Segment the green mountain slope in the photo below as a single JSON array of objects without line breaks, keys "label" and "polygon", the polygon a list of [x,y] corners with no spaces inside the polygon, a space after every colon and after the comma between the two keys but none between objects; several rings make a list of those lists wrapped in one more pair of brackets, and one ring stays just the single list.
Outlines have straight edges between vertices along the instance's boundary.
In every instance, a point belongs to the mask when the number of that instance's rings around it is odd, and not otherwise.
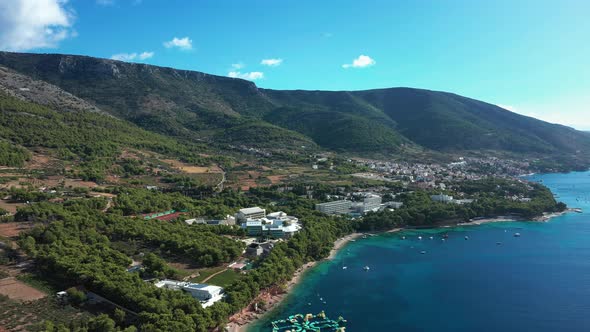
[{"label": "green mountain slope", "polygon": [[[216,76],[203,73],[115,61],[82,56],[73,56],[46,54],[33,54],[0,52],[0,64],[27,75],[36,80],[42,80],[57,86],[74,95],[92,103],[102,110],[120,118],[130,121],[150,131],[191,140],[209,140],[214,137],[232,138],[246,126],[251,127],[259,126],[265,129],[265,133],[272,129],[272,137],[281,138],[284,145],[294,141],[298,145],[314,146],[310,139],[280,127],[271,127],[266,123],[259,121],[255,115],[271,110],[273,106],[253,83],[242,80]],[[257,146],[273,146],[268,140],[256,140]],[[245,141],[240,138],[231,143],[241,144]]]},{"label": "green mountain slope", "polygon": [[128,148],[154,152],[184,160],[197,163],[205,161],[197,154],[205,149],[195,144],[181,143],[171,138],[147,131],[125,121],[110,116],[92,112],[76,111],[56,111],[40,105],[20,100],[0,92],[0,166],[21,167],[31,156],[31,151],[41,150],[61,160],[70,161],[80,167],[76,167],[85,178],[98,179],[103,177],[103,172],[123,150]]},{"label": "green mountain slope", "polygon": [[494,105],[449,93],[403,88],[388,89],[354,92],[361,98],[381,109],[398,124],[398,130],[408,138],[421,145],[436,150],[464,150],[483,149],[502,150],[516,152],[534,152],[545,153],[583,150],[590,151],[590,141],[580,132],[568,127],[548,123],[511,112]]},{"label": "green mountain slope", "polygon": [[350,92],[342,91],[282,91],[257,88],[253,82],[195,72],[80,56],[48,54],[29,54],[0,52],[0,64],[36,80],[42,80],[55,85],[112,115],[130,121],[147,130],[192,141],[201,140],[226,144],[286,149],[296,149],[317,144],[325,149],[358,154],[395,154],[423,149],[444,152],[490,151],[515,155],[545,156],[563,156],[587,159],[590,154],[590,137],[586,134],[567,127],[548,123],[513,113],[490,104],[448,93],[406,88],[397,88]]}]

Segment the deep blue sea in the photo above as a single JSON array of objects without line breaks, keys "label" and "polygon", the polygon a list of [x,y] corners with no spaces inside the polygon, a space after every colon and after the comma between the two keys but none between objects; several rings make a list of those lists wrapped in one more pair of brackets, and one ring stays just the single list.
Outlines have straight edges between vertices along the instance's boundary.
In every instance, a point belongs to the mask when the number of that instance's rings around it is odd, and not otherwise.
[{"label": "deep blue sea", "polygon": [[[590,331],[590,171],[580,173],[537,175],[528,178],[535,181],[541,180],[570,207],[581,207],[585,213],[572,213],[553,219],[548,223],[528,222],[491,223],[479,226],[458,227],[380,235],[352,242],[339,252],[334,260],[325,262],[308,271],[301,282],[283,304],[249,329],[250,332],[270,331],[270,321],[298,313],[317,313],[323,310],[332,318],[342,316],[348,320],[347,331],[478,331],[519,331],[553,332],[558,331]],[[440,236],[448,232],[449,239],[443,242]],[[364,271],[363,266],[370,266],[370,271]],[[516,232],[521,233],[521,237],[513,237]]]}]

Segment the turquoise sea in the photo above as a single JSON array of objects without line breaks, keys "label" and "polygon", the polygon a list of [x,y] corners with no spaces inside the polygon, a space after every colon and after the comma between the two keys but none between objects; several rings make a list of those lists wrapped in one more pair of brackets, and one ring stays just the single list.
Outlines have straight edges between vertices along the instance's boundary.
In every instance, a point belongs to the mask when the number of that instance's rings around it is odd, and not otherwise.
[{"label": "turquoise sea", "polygon": [[[542,180],[567,206],[584,208],[584,213],[572,213],[553,219],[548,223],[528,222],[492,223],[483,225],[386,234],[352,242],[339,252],[334,260],[325,262],[310,270],[282,305],[249,329],[250,332],[269,331],[270,321],[298,313],[317,313],[323,310],[332,318],[342,316],[348,320],[347,331],[479,331],[537,331],[590,331],[590,171],[578,173],[535,175],[528,178],[535,181]],[[449,240],[441,241],[441,235],[448,232]],[[370,271],[364,271],[363,266],[370,266]],[[513,237],[517,231],[521,237]]]}]

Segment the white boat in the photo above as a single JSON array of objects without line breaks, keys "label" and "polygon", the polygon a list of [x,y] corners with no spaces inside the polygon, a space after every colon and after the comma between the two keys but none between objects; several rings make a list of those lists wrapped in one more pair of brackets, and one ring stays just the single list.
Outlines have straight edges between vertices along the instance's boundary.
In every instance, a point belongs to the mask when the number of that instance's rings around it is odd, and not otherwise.
[{"label": "white boat", "polygon": [[418,236],[418,239],[421,240],[422,240],[422,236]]},{"label": "white boat", "polygon": [[367,266],[366,265],[363,269],[366,271],[370,270],[371,269]]},{"label": "white boat", "polygon": [[345,270],[347,269],[347,266],[343,266],[342,269]]},{"label": "white boat", "polygon": [[465,240],[468,240],[470,238],[467,236],[465,236]]},{"label": "white boat", "polygon": [[515,232],[514,237],[519,237],[522,235],[520,233],[516,233]]},{"label": "white boat", "polygon": [[421,251],[421,254],[426,254],[426,251]]}]

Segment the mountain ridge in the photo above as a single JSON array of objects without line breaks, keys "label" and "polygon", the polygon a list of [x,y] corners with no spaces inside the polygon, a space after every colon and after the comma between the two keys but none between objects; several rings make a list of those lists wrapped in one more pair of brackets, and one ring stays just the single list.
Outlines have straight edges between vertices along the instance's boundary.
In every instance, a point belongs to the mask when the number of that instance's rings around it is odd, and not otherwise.
[{"label": "mountain ridge", "polygon": [[410,152],[431,151],[446,153],[460,153],[488,151],[503,153],[537,156],[575,154],[590,155],[590,140],[586,134],[569,127],[546,122],[514,113],[492,104],[448,92],[403,87],[350,91],[295,90],[279,90],[259,88],[251,81],[208,74],[200,72],[73,55],[17,53],[0,52],[0,64],[23,75],[52,84],[112,115],[131,122],[145,129],[170,136],[228,144],[245,144],[256,147],[301,150],[303,146],[318,146],[324,149],[351,154],[369,154],[392,155]]}]

